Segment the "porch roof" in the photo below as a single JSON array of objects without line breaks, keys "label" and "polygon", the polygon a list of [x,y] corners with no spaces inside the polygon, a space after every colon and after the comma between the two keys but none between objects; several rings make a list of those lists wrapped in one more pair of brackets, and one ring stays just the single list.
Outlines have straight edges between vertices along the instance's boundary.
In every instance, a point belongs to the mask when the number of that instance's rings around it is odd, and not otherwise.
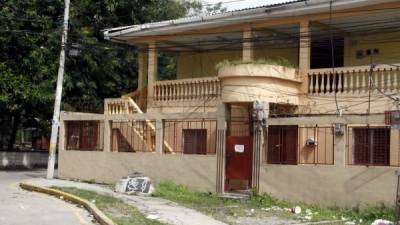
[{"label": "porch roof", "polygon": [[[329,12],[330,8],[330,0],[295,0],[277,4],[266,5],[258,7],[232,11],[221,13],[179,18],[179,19],[148,23],[136,25],[105,29],[104,34],[105,39],[117,42],[125,42],[130,39],[149,36],[169,35],[192,30],[198,30],[219,27],[241,23],[250,22],[261,20],[277,19],[292,16],[299,16],[320,13]],[[378,3],[374,0],[335,0],[332,5],[333,10],[341,10],[373,5]],[[393,2],[396,0],[380,0],[379,3]]]}]

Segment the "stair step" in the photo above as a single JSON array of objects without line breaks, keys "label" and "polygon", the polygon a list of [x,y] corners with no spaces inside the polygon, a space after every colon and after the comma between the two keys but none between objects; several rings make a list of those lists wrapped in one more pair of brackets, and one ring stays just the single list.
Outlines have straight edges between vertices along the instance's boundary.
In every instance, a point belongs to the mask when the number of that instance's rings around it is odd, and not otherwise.
[{"label": "stair step", "polygon": [[250,198],[250,194],[234,192],[235,193],[231,192],[227,192],[229,193],[224,193],[219,196],[223,198],[231,199],[246,200]]}]

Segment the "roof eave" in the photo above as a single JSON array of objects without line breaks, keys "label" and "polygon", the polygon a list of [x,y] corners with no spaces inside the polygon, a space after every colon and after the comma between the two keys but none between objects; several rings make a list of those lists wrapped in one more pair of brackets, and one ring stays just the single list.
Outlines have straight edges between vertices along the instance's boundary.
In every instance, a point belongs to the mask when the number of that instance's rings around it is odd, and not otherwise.
[{"label": "roof eave", "polygon": [[[309,0],[273,7],[259,8],[247,10],[236,11],[219,14],[174,20],[159,22],[160,23],[137,25],[119,28],[108,29],[104,31],[104,38],[110,40],[126,40],[132,38],[159,35],[164,35],[182,32],[187,30],[204,29],[234,24],[247,22],[264,19],[268,19],[268,17],[279,18],[290,16],[296,16],[326,12],[330,10],[330,1],[322,0]],[[351,8],[367,6],[376,4],[376,1],[368,0],[338,0],[333,3],[334,10],[341,10]],[[380,3],[393,2],[393,0],[380,0]],[[120,30],[116,32],[115,30]]]}]

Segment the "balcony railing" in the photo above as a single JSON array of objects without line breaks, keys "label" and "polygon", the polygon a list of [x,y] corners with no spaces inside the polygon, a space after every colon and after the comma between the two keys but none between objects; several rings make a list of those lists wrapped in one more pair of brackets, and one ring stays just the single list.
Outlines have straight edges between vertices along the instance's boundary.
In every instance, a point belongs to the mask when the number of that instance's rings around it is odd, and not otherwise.
[{"label": "balcony railing", "polygon": [[147,87],[143,88],[127,94],[123,96],[120,98],[108,98],[104,100],[104,113],[107,114],[128,114],[137,113],[140,111],[145,111],[147,106]]},{"label": "balcony railing", "polygon": [[125,98],[109,98],[104,100],[104,113],[107,114],[128,114],[135,113],[136,111],[133,106],[130,105],[129,99]]},{"label": "balcony railing", "polygon": [[[400,64],[394,65],[381,65],[377,66],[372,69],[368,66],[349,67],[330,69],[314,69],[309,71],[308,76],[308,93],[311,94],[320,95],[336,93],[350,94],[355,93],[364,93],[369,91],[369,89],[374,92],[381,91],[387,93],[399,91],[400,87],[399,79],[400,73]],[[371,78],[371,88],[369,83]]]},{"label": "balcony railing", "polygon": [[221,95],[221,91],[220,82],[217,77],[204,77],[206,78],[185,79],[162,81],[157,81],[154,86],[154,92],[153,101],[181,101],[200,100],[204,100],[208,99],[217,98]]}]

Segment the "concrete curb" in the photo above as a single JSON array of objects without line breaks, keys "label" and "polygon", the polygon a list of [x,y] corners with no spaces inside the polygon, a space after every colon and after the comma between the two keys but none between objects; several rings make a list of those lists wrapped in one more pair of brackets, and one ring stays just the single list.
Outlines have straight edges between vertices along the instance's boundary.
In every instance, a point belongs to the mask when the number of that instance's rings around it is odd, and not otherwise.
[{"label": "concrete curb", "polygon": [[81,205],[90,212],[101,225],[117,225],[101,211],[92,203],[86,200],[71,194],[67,193],[57,190],[49,188],[42,187],[27,183],[23,182],[22,181],[19,185],[21,188],[29,191],[33,191],[50,195],[60,198],[61,196],[65,200],[71,202],[75,204]]}]

